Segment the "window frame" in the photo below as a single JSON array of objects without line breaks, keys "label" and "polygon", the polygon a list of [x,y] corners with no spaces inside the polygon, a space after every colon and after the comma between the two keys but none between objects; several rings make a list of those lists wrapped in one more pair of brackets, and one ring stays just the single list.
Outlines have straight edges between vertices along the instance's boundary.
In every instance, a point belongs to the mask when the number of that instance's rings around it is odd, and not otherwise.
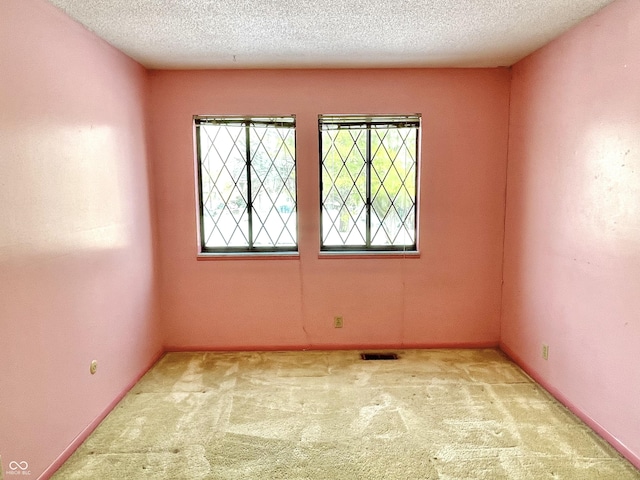
[{"label": "window frame", "polygon": [[[252,255],[276,256],[280,255],[297,255],[299,250],[298,186],[297,141],[297,120],[294,114],[288,115],[193,115],[194,138],[196,145],[197,196],[198,208],[198,239],[199,255],[203,257],[221,255]],[[206,246],[205,217],[205,209],[203,195],[203,179],[201,151],[200,126],[208,123],[216,123],[228,125],[242,125],[245,130],[245,139],[249,139],[252,126],[261,125],[283,126],[291,129],[293,133],[293,149],[291,153],[293,158],[294,190],[293,188],[294,199],[291,214],[295,215],[295,232],[289,232],[295,234],[294,245],[285,245],[255,246],[253,216],[253,194],[251,178],[251,161],[253,157],[249,154],[251,150],[250,141],[245,146],[244,159],[247,178],[247,195],[246,212],[248,220],[247,232],[248,246]]]},{"label": "window frame", "polygon": [[[318,115],[319,153],[319,210],[320,217],[319,228],[320,253],[325,254],[370,254],[375,255],[401,253],[405,252],[418,254],[419,185],[421,126],[422,128],[422,114],[416,114],[379,114],[365,115],[343,114]],[[415,184],[413,222],[413,243],[405,245],[372,245],[371,219],[372,215],[371,176],[372,155],[371,150],[371,126],[394,125],[394,129],[402,126],[415,127],[416,131],[414,156],[415,154],[415,165],[414,180]],[[366,217],[365,245],[324,245],[324,199],[323,168],[324,164],[322,136],[324,124],[348,126],[353,125],[366,125],[367,139],[365,166],[366,170],[366,196],[364,205]]]}]

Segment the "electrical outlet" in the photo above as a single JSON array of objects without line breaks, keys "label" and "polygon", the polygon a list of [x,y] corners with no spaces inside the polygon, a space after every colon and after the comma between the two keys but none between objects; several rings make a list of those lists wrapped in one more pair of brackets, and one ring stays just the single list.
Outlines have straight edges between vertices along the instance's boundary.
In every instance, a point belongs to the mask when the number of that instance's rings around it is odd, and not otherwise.
[{"label": "electrical outlet", "polygon": [[96,373],[97,369],[97,360],[93,360],[90,365],[90,372],[92,375]]},{"label": "electrical outlet", "polygon": [[337,328],[343,328],[343,317],[341,316],[337,316],[335,317],[334,318],[334,327]]},{"label": "electrical outlet", "polygon": [[542,357],[544,360],[548,360],[549,352],[549,346],[545,344],[543,344],[542,347]]}]

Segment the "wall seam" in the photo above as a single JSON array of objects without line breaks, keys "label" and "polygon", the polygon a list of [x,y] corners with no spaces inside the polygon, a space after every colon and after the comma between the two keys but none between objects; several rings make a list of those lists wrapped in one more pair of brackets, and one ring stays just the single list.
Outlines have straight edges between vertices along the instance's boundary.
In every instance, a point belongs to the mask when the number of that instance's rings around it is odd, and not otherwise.
[{"label": "wall seam", "polygon": [[509,91],[508,104],[507,127],[506,152],[505,173],[504,190],[503,226],[502,237],[502,253],[501,276],[500,296],[499,317],[499,344],[502,345],[503,341],[502,335],[503,329],[504,311],[504,285],[505,281],[504,277],[505,263],[506,230],[507,222],[508,178],[510,158],[511,123],[512,105],[513,81],[513,65],[509,67]]},{"label": "wall seam", "polygon": [[150,202],[150,219],[152,223],[153,258],[153,267],[155,287],[155,302],[157,330],[160,340],[160,346],[164,352],[166,349],[167,341],[165,333],[165,324],[162,289],[163,285],[163,262],[161,240],[159,232],[160,228],[158,189],[158,178],[157,166],[154,161],[156,154],[154,127],[155,129],[153,106],[153,70],[145,67],[146,83],[145,116],[146,124],[145,133],[147,145],[147,167],[148,171]]}]

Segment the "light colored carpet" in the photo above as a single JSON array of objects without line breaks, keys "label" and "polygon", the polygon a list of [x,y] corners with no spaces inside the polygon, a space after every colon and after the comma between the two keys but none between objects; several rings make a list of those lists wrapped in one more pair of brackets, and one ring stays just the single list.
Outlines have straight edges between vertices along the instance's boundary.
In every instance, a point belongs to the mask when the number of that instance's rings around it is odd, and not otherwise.
[{"label": "light colored carpet", "polygon": [[57,479],[312,479],[492,479],[640,479],[640,472],[559,404],[497,350],[401,350],[399,361],[364,361],[353,351],[318,352],[168,353],[143,378],[53,477]]}]

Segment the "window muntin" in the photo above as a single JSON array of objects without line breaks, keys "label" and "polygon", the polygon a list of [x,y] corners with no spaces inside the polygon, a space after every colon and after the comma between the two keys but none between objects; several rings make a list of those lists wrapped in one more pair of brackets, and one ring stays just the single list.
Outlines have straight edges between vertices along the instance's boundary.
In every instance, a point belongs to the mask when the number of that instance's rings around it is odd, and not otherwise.
[{"label": "window muntin", "polygon": [[321,251],[415,251],[417,247],[416,234],[417,212],[417,175],[420,116],[319,116],[321,204]]},{"label": "window muntin", "polygon": [[196,134],[200,211],[200,223],[201,249],[202,253],[247,252],[270,252],[297,251],[297,213],[295,139],[295,117],[227,117],[199,116],[194,118]]}]

